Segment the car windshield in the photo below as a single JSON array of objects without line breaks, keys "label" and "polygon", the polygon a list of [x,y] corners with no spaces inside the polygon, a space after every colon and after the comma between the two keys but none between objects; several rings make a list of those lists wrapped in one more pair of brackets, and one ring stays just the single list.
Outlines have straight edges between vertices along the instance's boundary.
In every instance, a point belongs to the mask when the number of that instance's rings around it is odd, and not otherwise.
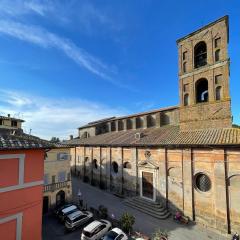
[{"label": "car windshield", "polygon": [[104,236],[103,240],[114,240],[118,235],[116,232],[112,231],[111,231],[106,235]]},{"label": "car windshield", "polygon": [[83,230],[83,234],[87,237],[92,237],[93,233],[91,233],[87,231]]}]

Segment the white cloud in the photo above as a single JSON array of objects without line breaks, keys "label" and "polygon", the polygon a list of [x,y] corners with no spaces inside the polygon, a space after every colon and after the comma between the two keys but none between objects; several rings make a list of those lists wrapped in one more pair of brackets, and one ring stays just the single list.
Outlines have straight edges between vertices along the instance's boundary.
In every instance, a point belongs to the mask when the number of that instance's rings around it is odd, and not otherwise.
[{"label": "white cloud", "polygon": [[121,86],[120,83],[112,79],[109,75],[114,73],[115,69],[108,66],[95,57],[91,55],[84,50],[78,47],[70,40],[65,38],[59,37],[59,36],[48,31],[42,28],[30,25],[26,25],[18,22],[7,20],[0,20],[0,33],[16,38],[20,40],[32,43],[45,48],[56,48],[62,52],[80,66],[95,74],[104,79],[116,85]]},{"label": "white cloud", "polygon": [[1,115],[11,114],[13,116],[25,119],[24,128],[27,133],[32,129],[32,134],[49,140],[53,136],[59,137],[62,139],[67,138],[71,134],[77,135],[77,128],[89,122],[108,117],[117,116],[127,114],[124,110],[114,108],[114,109],[104,105],[80,99],[54,99],[28,95],[24,93],[12,91],[0,90],[0,103]]}]

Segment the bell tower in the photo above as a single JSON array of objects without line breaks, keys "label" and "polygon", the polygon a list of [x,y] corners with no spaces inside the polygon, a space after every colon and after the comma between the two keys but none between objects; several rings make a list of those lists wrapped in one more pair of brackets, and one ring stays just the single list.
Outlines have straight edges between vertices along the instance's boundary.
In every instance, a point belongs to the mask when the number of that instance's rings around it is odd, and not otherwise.
[{"label": "bell tower", "polygon": [[231,101],[229,93],[229,60],[227,47],[229,38],[228,25],[228,16],[225,16],[210,24],[182,38],[177,41],[178,49],[179,81],[180,105],[180,128],[182,131],[211,128],[218,128],[231,127],[232,125],[231,106]]}]

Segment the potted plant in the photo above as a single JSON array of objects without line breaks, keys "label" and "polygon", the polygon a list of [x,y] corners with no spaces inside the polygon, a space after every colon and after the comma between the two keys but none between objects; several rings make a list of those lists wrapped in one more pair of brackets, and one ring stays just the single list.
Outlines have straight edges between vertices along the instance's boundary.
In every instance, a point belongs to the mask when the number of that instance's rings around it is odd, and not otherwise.
[{"label": "potted plant", "polygon": [[123,230],[124,231],[130,235],[131,231],[132,233],[133,226],[135,222],[135,220],[134,216],[129,213],[125,213],[121,216],[120,223],[120,224]]},{"label": "potted plant", "polygon": [[169,235],[168,231],[159,229],[157,229],[154,233],[152,237],[152,240],[167,240],[169,236]]}]

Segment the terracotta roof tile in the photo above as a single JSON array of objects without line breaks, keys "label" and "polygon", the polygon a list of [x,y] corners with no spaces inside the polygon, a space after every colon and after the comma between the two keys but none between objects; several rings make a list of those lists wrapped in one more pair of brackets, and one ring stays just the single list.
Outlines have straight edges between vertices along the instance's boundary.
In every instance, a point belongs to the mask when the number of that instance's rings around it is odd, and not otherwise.
[{"label": "terracotta roof tile", "polygon": [[[212,129],[198,130],[183,132],[180,131],[179,126],[166,126],[159,128],[153,128],[132,130],[113,132],[103,134],[88,138],[82,139],[76,139],[69,141],[64,142],[69,145],[104,146],[167,146],[186,145],[190,146],[199,145],[240,145],[240,129],[234,128]],[[135,133],[142,133],[142,138],[138,139],[135,138]]]}]

